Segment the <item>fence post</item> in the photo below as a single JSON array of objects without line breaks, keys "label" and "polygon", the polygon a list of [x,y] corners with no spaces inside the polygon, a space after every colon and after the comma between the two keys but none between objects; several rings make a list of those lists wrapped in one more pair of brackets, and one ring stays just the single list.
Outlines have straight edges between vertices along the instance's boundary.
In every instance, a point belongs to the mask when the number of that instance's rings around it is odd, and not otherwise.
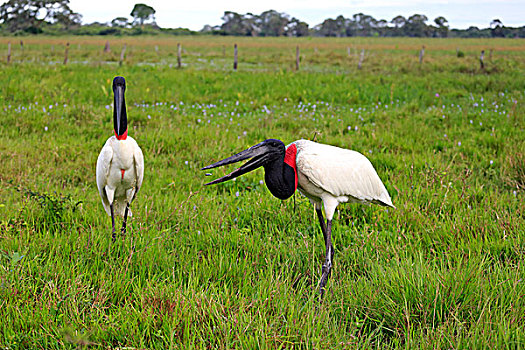
[{"label": "fence post", "polygon": [[347,54],[350,58],[351,54],[351,50],[350,47],[347,47]]},{"label": "fence post", "polygon": [[482,50],[480,56],[479,61],[480,59],[480,69],[483,70],[484,68],[484,52],[486,51]]},{"label": "fence post", "polygon": [[110,51],[110,46],[109,41],[106,41],[103,52],[105,53],[109,53],[111,50]]},{"label": "fence post", "polygon": [[7,60],[8,65],[10,63],[11,55],[11,44],[12,43],[8,42]]},{"label": "fence post", "polygon": [[119,64],[119,66],[122,66],[124,59],[125,52],[126,50],[126,46],[128,45],[124,44],[124,46],[121,52]]},{"label": "fence post", "polygon": [[362,49],[359,60],[358,65],[358,69],[361,69],[364,58],[365,53],[365,49]]},{"label": "fence post", "polygon": [[299,70],[300,60],[300,49],[298,45],[296,47],[296,68],[297,72]]},{"label": "fence post", "polygon": [[177,43],[177,66],[180,70],[181,66],[181,50],[182,52],[181,44],[179,43]]},{"label": "fence post", "polygon": [[419,57],[419,63],[422,64],[424,56],[425,50],[425,46],[422,46],[422,49],[420,50]]},{"label": "fence post", "polygon": [[238,53],[237,44],[234,44],[234,61],[233,68],[236,72],[237,69],[238,61]]},{"label": "fence post", "polygon": [[68,62],[68,57],[69,45],[69,41],[66,45],[64,60],[63,64],[66,65]]}]

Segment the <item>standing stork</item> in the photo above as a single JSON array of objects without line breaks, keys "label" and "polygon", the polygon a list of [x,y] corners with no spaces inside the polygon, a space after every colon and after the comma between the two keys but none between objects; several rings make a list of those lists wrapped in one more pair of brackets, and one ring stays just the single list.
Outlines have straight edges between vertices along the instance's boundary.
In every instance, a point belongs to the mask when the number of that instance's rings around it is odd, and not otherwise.
[{"label": "standing stork", "polygon": [[[248,162],[229,174],[206,184],[210,185],[220,183],[231,179],[263,166],[265,171],[265,183],[272,194],[279,199],[284,200],[292,196],[297,189],[311,201],[316,211],[324,238],[326,249],[326,256],[319,282],[319,292],[322,298],[332,266],[334,251],[331,239],[332,221],[337,205],[344,202],[354,202],[366,204],[372,203],[395,208],[387,191],[371,163],[365,156],[358,152],[305,140],[297,140],[286,147],[282,141],[274,139],[269,139],[230,157],[205,167],[201,170],[214,168],[234,163],[251,158]],[[326,225],[323,216],[322,207],[327,220]]]},{"label": "standing stork", "polygon": [[136,196],[142,185],[144,170],[144,164],[143,153],[135,140],[128,136],[127,117],[125,101],[125,81],[124,77],[116,76],[113,81],[114,103],[113,119],[114,123],[114,135],[107,140],[98,157],[96,171],[97,186],[105,210],[112,220],[112,240],[115,241],[115,213],[123,218],[123,224],[120,232],[125,235],[127,215],[132,216],[129,206]]}]

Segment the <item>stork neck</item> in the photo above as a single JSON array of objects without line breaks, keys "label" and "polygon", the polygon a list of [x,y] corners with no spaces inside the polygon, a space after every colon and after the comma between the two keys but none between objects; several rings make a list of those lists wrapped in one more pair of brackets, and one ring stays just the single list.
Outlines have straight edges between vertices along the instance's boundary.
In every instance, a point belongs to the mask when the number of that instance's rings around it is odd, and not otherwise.
[{"label": "stork neck", "polygon": [[283,157],[272,162],[264,166],[265,170],[265,178],[266,184],[271,193],[276,197],[283,200],[291,197],[297,188],[298,181],[297,178],[297,174],[295,162],[296,148],[293,143],[288,149]]},{"label": "stork neck", "polygon": [[117,140],[126,140],[128,135],[128,130],[126,129],[124,133],[121,135],[119,135],[114,129],[115,138],[116,136]]}]

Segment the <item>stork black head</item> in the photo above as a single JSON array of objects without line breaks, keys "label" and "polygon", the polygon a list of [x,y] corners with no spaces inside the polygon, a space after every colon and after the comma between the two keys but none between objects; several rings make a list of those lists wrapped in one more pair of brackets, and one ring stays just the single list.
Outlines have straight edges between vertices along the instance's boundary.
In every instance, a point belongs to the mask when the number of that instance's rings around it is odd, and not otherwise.
[{"label": "stork black head", "polygon": [[262,166],[266,167],[277,161],[283,162],[285,154],[285,146],[282,141],[275,139],[268,139],[253,146],[248,149],[227,158],[205,167],[200,170],[210,169],[234,163],[251,158],[249,161],[236,170],[227,175],[206,184],[209,185],[220,183],[242,175],[258,168]]},{"label": "stork black head", "polygon": [[120,76],[116,76],[113,81],[114,103],[114,111],[113,115],[114,121],[114,128],[115,136],[120,140],[125,140],[127,136],[127,119],[125,99],[125,93],[126,83],[124,78]]}]

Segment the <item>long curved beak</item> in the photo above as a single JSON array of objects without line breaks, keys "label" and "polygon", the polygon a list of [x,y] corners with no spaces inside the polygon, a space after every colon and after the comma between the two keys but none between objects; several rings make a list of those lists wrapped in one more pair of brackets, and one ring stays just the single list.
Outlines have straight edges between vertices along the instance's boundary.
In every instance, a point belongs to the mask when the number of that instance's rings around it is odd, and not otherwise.
[{"label": "long curved beak", "polygon": [[264,165],[270,157],[270,153],[268,147],[262,143],[255,145],[248,149],[222,160],[202,168],[201,170],[205,170],[214,168],[238,162],[246,159],[253,158],[233,172],[220,178],[205,184],[206,185],[210,185],[220,183],[242,175],[258,168]]},{"label": "long curved beak", "polygon": [[124,97],[124,88],[121,86],[117,86],[114,91],[114,112],[115,110],[114,117],[115,115],[114,125],[117,135],[121,135],[125,130],[121,130],[121,125]]}]

